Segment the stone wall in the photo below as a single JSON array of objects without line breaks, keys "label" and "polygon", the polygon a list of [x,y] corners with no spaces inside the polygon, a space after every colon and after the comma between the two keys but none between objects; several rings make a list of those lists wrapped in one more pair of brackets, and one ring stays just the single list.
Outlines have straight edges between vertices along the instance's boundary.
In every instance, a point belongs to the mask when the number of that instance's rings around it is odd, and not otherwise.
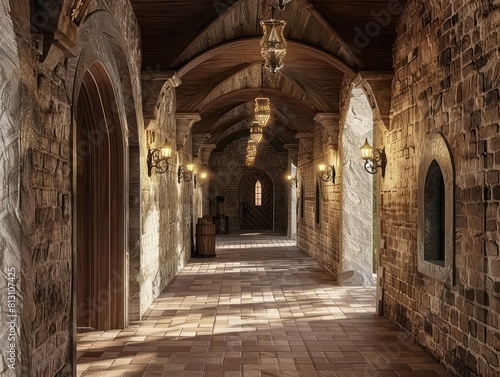
[{"label": "stone wall", "polygon": [[[323,182],[318,173],[318,167],[319,163],[334,164],[338,167],[336,152],[330,149],[328,137],[320,125],[316,124],[314,132],[312,146],[308,146],[301,141],[299,152],[297,176],[299,180],[299,187],[298,194],[299,198],[304,198],[304,214],[299,213],[297,236],[297,242],[298,246],[321,263],[325,267],[338,279],[340,264],[340,190],[343,181],[340,176],[336,178],[335,185],[330,182]],[[316,187],[318,183],[320,194],[319,201],[320,211],[320,222],[316,224]],[[299,208],[302,206],[299,201]],[[299,192],[304,189],[304,193]]]},{"label": "stone wall", "polygon": [[141,316],[152,302],[185,264],[191,256],[192,207],[193,181],[178,183],[178,165],[185,165],[190,162],[191,146],[189,141],[182,150],[176,144],[176,137],[175,100],[175,88],[167,85],[163,90],[158,103],[156,125],[148,128],[156,131],[156,142],[151,146],[158,148],[167,140],[174,148],[168,172],[159,175],[153,171],[152,176],[148,178],[146,169],[142,170],[141,176],[142,180],[142,239],[140,273],[139,278],[140,286]]},{"label": "stone wall", "polygon": [[240,231],[240,194],[239,190],[240,180],[253,169],[259,169],[267,172],[273,181],[274,187],[274,231],[287,232],[287,216],[285,172],[288,161],[288,152],[277,152],[264,138],[258,146],[256,156],[251,167],[247,166],[247,148],[249,138],[244,137],[231,143],[221,152],[216,152],[212,154],[210,166],[211,166],[210,189],[210,216],[217,215],[216,197],[221,196],[225,197],[224,208],[224,214],[229,217],[229,232],[236,232]]},{"label": "stone wall", "polygon": [[21,319],[18,342],[18,349],[22,352],[14,373],[19,376],[50,375],[71,375],[72,371],[72,265],[71,156],[70,152],[71,118],[71,105],[65,66],[59,66],[56,70],[49,72],[42,67],[30,35],[29,6],[27,2],[11,2],[11,15],[15,19],[16,31],[20,48],[18,73],[23,83],[24,94],[19,98],[23,110],[21,134],[20,156],[17,160],[21,171],[20,184],[21,189],[19,218],[23,226],[20,277],[17,285],[22,305],[19,309]]},{"label": "stone wall", "polygon": [[[388,151],[389,162],[387,175],[381,186],[382,220],[382,261],[385,271],[383,284],[385,297],[384,315],[415,336],[417,342],[459,376],[499,376],[500,335],[498,331],[500,316],[499,192],[500,149],[499,116],[499,81],[500,9],[497,1],[418,1],[410,0],[398,25],[398,37],[394,52],[395,76],[393,81],[392,122],[383,139]],[[417,271],[417,201],[417,174],[422,155],[426,153],[425,135],[435,131],[440,132],[450,147],[455,170],[455,283],[449,286]]]},{"label": "stone wall", "polygon": [[[162,97],[157,110],[158,134],[168,137],[176,148],[169,173],[148,178],[145,169],[147,151],[144,128],[141,86],[141,62],[139,30],[130,2],[126,0],[110,1],[91,1],[85,20],[76,28],[76,45],[72,47],[73,57],[61,59],[53,65],[47,63],[36,35],[30,33],[30,13],[36,10],[26,0],[0,3],[0,23],[2,27],[2,39],[0,43],[0,92],[2,96],[0,107],[2,153],[0,159],[1,194],[0,239],[0,295],[2,308],[0,318],[0,374],[7,376],[72,376],[76,370],[76,301],[73,281],[75,277],[74,221],[78,221],[75,211],[73,156],[79,148],[73,145],[76,99],[85,70],[96,60],[101,61],[110,77],[116,99],[113,108],[118,112],[126,140],[128,210],[127,214],[130,291],[129,319],[139,319],[149,305],[191,256],[192,183],[177,184],[177,167],[190,161],[191,143],[189,136],[184,146],[175,144],[177,130],[175,116],[170,109],[175,109],[175,95]],[[16,270],[16,369],[8,369],[8,337],[6,284],[10,267]],[[58,2],[65,10],[72,1]]]},{"label": "stone wall", "polygon": [[29,350],[21,341],[21,323],[25,321],[19,316],[23,308],[23,302],[21,293],[22,255],[30,253],[22,249],[22,224],[19,189],[21,170],[19,169],[21,130],[21,124],[24,116],[22,96],[27,95],[21,80],[19,49],[14,27],[16,20],[11,17],[11,10],[9,2],[1,2],[0,7],[0,26],[2,30],[2,37],[0,41],[0,157],[0,346],[0,374],[7,377],[20,375],[20,365],[26,362]]}]

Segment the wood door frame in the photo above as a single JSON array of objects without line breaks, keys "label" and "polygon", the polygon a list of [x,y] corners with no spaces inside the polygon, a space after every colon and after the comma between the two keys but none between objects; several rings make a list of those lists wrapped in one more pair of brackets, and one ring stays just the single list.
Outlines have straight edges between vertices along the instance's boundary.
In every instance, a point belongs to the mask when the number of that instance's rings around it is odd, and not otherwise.
[{"label": "wood door frame", "polygon": [[[118,112],[114,108],[117,100],[109,74],[101,62],[93,62],[83,76],[76,107],[77,111],[73,153],[74,165],[74,194],[75,206],[74,227],[76,256],[75,285],[76,310],[88,310],[89,317],[83,326],[101,330],[126,327],[128,320],[128,275],[127,266],[128,244],[128,177],[126,165],[128,156],[122,123]],[[89,187],[90,195],[94,195],[108,207],[109,213],[108,217],[85,205],[86,201],[81,192],[85,185]],[[99,163],[108,164],[100,169],[90,167],[82,173],[90,173],[90,177],[79,177],[79,167],[95,163],[96,158]],[[86,230],[90,230],[93,246],[90,251],[85,246]],[[78,298],[79,291],[90,295],[85,299],[89,307]],[[93,173],[101,175],[93,182],[85,183],[85,179],[94,179]],[[86,142],[91,151],[86,155],[83,146]],[[102,255],[102,250],[107,244],[107,254]],[[87,281],[81,275],[91,274]],[[89,123],[82,124],[84,115]],[[101,189],[99,183],[103,184],[107,191]],[[82,114],[84,110],[91,114]],[[88,157],[95,152],[96,156]],[[85,141],[83,135],[88,136]]]}]

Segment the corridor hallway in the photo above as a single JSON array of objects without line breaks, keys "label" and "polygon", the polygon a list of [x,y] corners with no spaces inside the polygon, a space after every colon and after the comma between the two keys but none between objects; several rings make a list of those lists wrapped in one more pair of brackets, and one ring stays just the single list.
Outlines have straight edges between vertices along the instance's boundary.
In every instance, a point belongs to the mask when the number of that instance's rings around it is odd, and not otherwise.
[{"label": "corridor hallway", "polygon": [[154,302],[145,314],[143,321],[131,323],[128,329],[80,334],[78,344],[78,376],[215,377],[367,377],[426,377],[449,376],[442,367],[386,320],[374,314],[375,288],[334,286],[331,274],[284,237],[264,235],[258,236],[218,236],[216,258],[193,258],[190,262]]}]

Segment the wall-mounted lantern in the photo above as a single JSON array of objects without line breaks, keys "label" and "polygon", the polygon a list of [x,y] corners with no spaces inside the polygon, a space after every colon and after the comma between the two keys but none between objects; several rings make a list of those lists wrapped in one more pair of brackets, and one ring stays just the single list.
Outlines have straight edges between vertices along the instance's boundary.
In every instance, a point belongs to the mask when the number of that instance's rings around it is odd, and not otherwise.
[{"label": "wall-mounted lantern", "polygon": [[382,149],[373,148],[366,139],[364,145],[360,148],[361,150],[362,157],[365,162],[364,166],[366,171],[371,174],[376,174],[380,168],[383,177],[385,177],[385,171],[387,164],[387,157],[385,151],[385,147]]},{"label": "wall-mounted lantern", "polygon": [[321,178],[324,182],[328,182],[330,181],[334,184],[335,184],[336,172],[334,165],[328,165],[321,163],[318,168],[321,173]]},{"label": "wall-mounted lantern", "polygon": [[169,165],[169,161],[172,155],[172,148],[166,138],[164,145],[158,149],[156,148],[152,148],[148,149],[147,162],[148,176],[151,177],[153,167],[155,169],[156,173],[160,174],[164,173],[168,171]]},{"label": "wall-mounted lantern", "polygon": [[186,183],[187,182],[191,181],[193,177],[194,166],[195,165],[191,163],[186,165],[186,168],[182,165],[179,166],[178,171],[178,184],[179,182],[180,184],[183,179]]},{"label": "wall-mounted lantern", "polygon": [[194,176],[194,180],[195,188],[204,186],[207,180],[208,174],[207,172],[202,170],[199,174],[195,174]]}]

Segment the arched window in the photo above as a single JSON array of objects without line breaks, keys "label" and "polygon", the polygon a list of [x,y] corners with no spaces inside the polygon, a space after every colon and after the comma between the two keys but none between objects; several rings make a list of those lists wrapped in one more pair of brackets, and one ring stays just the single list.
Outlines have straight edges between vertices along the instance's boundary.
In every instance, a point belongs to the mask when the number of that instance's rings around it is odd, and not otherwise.
[{"label": "arched window", "polygon": [[262,188],[261,184],[259,180],[258,179],[255,185],[255,206],[262,206]]}]

